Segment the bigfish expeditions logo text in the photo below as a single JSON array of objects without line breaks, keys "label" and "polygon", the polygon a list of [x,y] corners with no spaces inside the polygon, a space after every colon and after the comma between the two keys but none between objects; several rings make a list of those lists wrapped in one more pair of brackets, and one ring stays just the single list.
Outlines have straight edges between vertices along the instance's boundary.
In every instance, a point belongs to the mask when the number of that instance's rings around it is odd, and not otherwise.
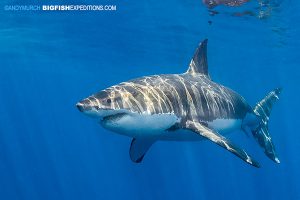
[{"label": "bigfish expeditions logo text", "polygon": [[5,11],[116,11],[117,9],[117,5],[5,5],[4,8]]}]

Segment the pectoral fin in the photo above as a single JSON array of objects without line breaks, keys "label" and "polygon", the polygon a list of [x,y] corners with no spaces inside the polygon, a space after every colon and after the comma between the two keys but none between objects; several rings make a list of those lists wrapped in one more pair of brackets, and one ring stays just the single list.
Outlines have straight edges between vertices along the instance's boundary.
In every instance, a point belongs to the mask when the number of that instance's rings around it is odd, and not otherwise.
[{"label": "pectoral fin", "polygon": [[143,160],[144,156],[148,150],[155,141],[155,140],[148,138],[133,138],[131,144],[129,154],[130,152],[130,157],[132,161],[136,163],[140,163]]},{"label": "pectoral fin", "polygon": [[256,167],[260,167],[258,162],[257,162],[250,157],[243,149],[241,149],[232,143],[231,141],[219,134],[215,131],[198,122],[188,121],[186,123],[186,128],[191,130],[200,135],[208,139],[229,151],[242,159],[246,162]]}]

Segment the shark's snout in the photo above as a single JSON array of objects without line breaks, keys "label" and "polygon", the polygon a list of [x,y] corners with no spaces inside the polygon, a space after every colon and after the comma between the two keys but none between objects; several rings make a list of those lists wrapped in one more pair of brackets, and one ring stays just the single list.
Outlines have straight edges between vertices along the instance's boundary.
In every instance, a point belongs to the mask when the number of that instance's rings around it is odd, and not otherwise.
[{"label": "shark's snout", "polygon": [[92,110],[92,106],[90,101],[89,103],[89,101],[85,99],[86,100],[83,100],[77,103],[76,106],[80,112],[84,112]]},{"label": "shark's snout", "polygon": [[84,110],[84,105],[80,103],[77,103],[76,106],[80,112],[83,112]]}]

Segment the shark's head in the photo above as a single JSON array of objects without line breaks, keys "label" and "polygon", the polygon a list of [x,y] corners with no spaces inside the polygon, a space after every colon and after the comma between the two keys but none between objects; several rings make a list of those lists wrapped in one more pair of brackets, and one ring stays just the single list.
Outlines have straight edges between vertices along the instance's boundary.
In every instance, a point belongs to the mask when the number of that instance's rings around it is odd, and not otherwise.
[{"label": "shark's head", "polygon": [[[160,111],[158,107],[155,111],[155,108],[160,105],[154,103],[156,102],[150,94],[148,97],[146,89],[150,86],[144,86],[144,87],[132,82],[125,82],[118,85],[110,87],[86,98],[76,104],[77,108],[83,113],[89,116],[96,118],[103,127],[114,132],[132,137],[138,137],[140,133],[152,135],[168,129],[178,122],[179,118],[173,113],[162,113],[163,111],[159,113],[155,113]],[[160,93],[156,90],[156,96]],[[137,83],[140,80],[136,79]],[[168,108],[164,107],[165,111]]]},{"label": "shark's head", "polygon": [[87,115],[102,120],[109,119],[112,117],[118,117],[122,115],[126,114],[137,113],[136,106],[126,103],[126,97],[131,96],[132,98],[134,92],[129,93],[128,91],[124,91],[124,87],[117,85],[103,90],[80,101],[76,104],[77,108],[82,112]]}]

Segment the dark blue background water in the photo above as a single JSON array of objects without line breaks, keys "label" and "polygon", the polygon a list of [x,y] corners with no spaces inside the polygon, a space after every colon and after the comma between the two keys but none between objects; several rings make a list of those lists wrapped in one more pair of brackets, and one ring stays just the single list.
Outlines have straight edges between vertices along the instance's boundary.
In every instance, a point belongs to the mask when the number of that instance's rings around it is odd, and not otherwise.
[{"label": "dark blue background water", "polygon": [[[220,7],[215,9],[221,13],[212,17],[200,0],[167,0],[111,1],[107,0],[95,1],[47,1],[46,3],[77,3],[116,4],[118,10],[114,12],[11,12],[3,11],[3,5],[24,3],[24,1],[1,1],[0,17],[0,199],[132,199],[273,199],[300,199],[299,167],[300,163],[299,102],[299,38],[300,30],[299,16],[300,2],[295,0],[280,1],[278,6],[274,5],[270,16],[262,20],[254,16],[232,17],[232,13],[239,11],[250,10],[257,15],[257,0],[239,9]],[[246,149],[260,162],[262,167],[258,169],[246,164],[236,157],[210,142],[158,142],[149,151],[142,164],[135,164],[130,161],[128,153],[130,139],[105,130],[95,121],[81,114],[74,106],[77,101],[99,90],[120,82],[144,75],[185,72],[197,44],[205,38],[209,38],[208,51],[209,69],[212,79],[229,87],[242,94],[252,106],[273,88],[280,86],[284,88],[281,98],[274,107],[270,123],[270,131],[281,161],[280,165],[274,163],[266,157],[253,138],[238,132],[229,136],[233,141]],[[27,3],[45,3],[33,1]],[[210,19],[213,25],[207,24]]]}]

